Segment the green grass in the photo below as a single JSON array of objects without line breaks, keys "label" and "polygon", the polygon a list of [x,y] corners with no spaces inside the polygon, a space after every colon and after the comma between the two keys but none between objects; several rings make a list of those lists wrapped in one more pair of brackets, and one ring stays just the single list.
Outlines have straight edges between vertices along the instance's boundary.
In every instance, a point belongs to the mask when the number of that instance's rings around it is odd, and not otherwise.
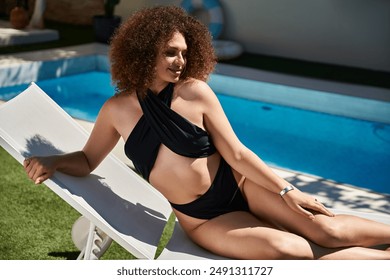
[{"label": "green grass", "polygon": [[[75,246],[71,238],[71,229],[73,224],[80,214],[43,184],[38,186],[32,183],[27,177],[21,165],[2,148],[0,147],[0,248],[0,260],[71,260],[76,259],[80,252]],[[132,255],[116,243],[114,242],[101,259],[117,260],[118,259],[135,259]],[[169,240],[173,228],[174,216],[170,216],[170,221],[164,232],[156,255],[160,254],[163,248]]]}]

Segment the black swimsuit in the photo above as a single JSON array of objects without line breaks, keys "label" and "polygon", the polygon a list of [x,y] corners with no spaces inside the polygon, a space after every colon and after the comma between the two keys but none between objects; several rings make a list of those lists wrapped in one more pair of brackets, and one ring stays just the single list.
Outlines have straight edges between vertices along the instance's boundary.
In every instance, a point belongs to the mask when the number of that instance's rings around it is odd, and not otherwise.
[{"label": "black swimsuit", "polygon": [[[217,151],[208,133],[170,109],[174,84],[169,84],[157,95],[153,94],[149,89],[145,98],[139,98],[143,114],[126,141],[125,146],[125,153],[133,163],[136,169],[145,179],[149,181],[150,173],[155,163],[158,153],[160,145],[163,144],[174,152],[185,157],[196,158],[208,157]],[[196,218],[205,219],[210,219],[220,215],[234,211],[249,211],[249,208],[238,187],[230,167],[222,157],[215,179],[207,192],[197,199],[187,204],[178,204],[170,203],[173,208],[183,213]]]}]

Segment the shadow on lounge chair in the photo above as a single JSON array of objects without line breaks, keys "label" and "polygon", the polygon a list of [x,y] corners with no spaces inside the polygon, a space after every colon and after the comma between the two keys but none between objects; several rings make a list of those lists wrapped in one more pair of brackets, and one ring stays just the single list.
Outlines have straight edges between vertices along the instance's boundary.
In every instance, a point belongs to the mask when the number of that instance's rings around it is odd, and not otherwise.
[{"label": "shadow on lounge chair", "polygon": [[[96,259],[102,255],[91,252],[95,248],[93,242],[98,229],[102,231],[137,258],[153,259],[162,233],[172,210],[166,199],[136,173],[114,156],[110,154],[96,169],[93,173],[85,177],[74,177],[58,172],[45,182],[48,187],[89,220],[94,231],[90,231],[88,240],[86,245],[87,251],[83,253],[85,259]],[[32,83],[27,89],[16,97],[0,107],[0,143],[14,158],[23,163],[24,158],[32,155],[41,156],[64,153],[81,149],[88,137],[87,132],[80,126],[36,85]],[[176,221],[173,237],[158,259],[223,259],[204,250],[189,240]]]}]

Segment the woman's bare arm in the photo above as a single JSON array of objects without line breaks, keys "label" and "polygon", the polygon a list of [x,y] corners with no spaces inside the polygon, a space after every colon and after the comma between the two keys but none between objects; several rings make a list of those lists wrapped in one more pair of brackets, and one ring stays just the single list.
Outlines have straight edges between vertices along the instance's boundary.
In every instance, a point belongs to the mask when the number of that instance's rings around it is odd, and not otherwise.
[{"label": "woman's bare arm", "polygon": [[[290,185],[287,181],[275,174],[257,155],[242,144],[234,132],[215,94],[207,84],[202,82],[195,82],[198,84],[193,87],[201,97],[204,110],[204,119],[205,127],[212,137],[215,145],[217,149],[220,153],[230,165],[244,176],[250,180],[274,193],[278,193],[286,187]],[[287,193],[283,197],[285,202],[295,211],[310,218],[314,218],[313,214],[307,210],[308,208],[322,213],[326,215],[332,216],[333,214],[311,196],[303,193],[297,189]]]},{"label": "woman's bare arm", "polygon": [[37,184],[41,183],[52,176],[57,171],[74,176],[85,176],[89,174],[94,170],[113,148],[116,144],[120,137],[113,124],[112,117],[113,106],[114,106],[112,98],[105,103],[100,111],[93,129],[87,142],[82,150],[65,154],[42,157],[35,156],[28,158],[24,161],[24,168],[29,178]]},{"label": "woman's bare arm", "polygon": [[278,176],[254,153],[244,145],[240,141],[233,130],[228,119],[227,118],[215,94],[207,84],[198,81],[197,90],[202,91],[202,101],[204,109],[204,121],[206,129],[210,134],[217,149],[220,153],[231,166],[247,178],[255,182],[260,183],[264,187],[275,193],[280,192],[289,183]]}]

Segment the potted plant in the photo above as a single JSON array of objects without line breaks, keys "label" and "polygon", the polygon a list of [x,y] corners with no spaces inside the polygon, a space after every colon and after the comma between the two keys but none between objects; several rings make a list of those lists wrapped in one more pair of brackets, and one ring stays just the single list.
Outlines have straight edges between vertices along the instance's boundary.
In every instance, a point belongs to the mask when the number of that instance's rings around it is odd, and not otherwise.
[{"label": "potted plant", "polygon": [[29,21],[29,16],[27,10],[27,1],[25,0],[18,0],[17,2],[16,0],[16,5],[10,12],[10,22],[12,27],[18,29],[23,29],[28,25]]},{"label": "potted plant", "polygon": [[121,17],[115,15],[114,10],[115,12],[115,6],[119,4],[120,0],[105,0],[104,5],[105,15],[97,15],[93,17],[93,23],[95,34],[95,40],[102,43],[108,43],[116,28],[120,25],[121,21]]}]

